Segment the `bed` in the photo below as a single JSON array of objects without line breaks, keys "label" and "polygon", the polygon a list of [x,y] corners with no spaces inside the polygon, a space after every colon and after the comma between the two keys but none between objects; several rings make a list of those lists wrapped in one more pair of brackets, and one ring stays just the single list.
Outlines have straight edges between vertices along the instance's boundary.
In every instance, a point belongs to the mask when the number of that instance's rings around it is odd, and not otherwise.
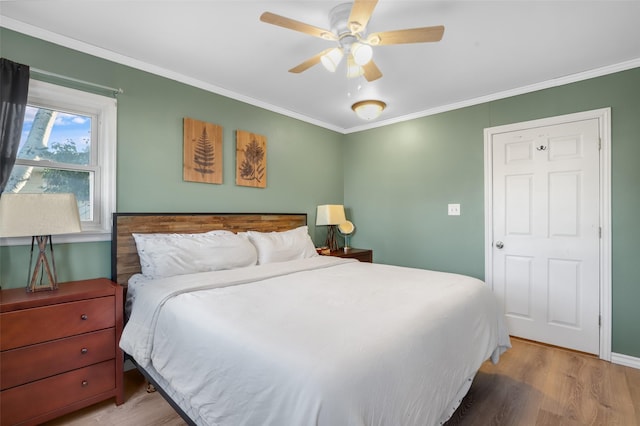
[{"label": "bed", "polygon": [[305,214],[114,214],[112,249],[112,278],[127,288],[127,320],[119,346],[190,425],[433,425],[445,423],[465,396],[480,365],[489,358],[495,363],[510,344],[503,317],[493,294],[482,281],[462,275],[378,264],[318,255],[308,234]]}]

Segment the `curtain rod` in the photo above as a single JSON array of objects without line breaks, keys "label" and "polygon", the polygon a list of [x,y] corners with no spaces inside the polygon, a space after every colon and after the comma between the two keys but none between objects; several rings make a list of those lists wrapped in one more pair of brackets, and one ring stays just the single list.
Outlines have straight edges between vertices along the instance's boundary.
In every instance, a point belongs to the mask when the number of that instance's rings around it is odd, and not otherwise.
[{"label": "curtain rod", "polygon": [[112,91],[115,95],[124,93],[123,89],[119,88],[115,88],[94,83],[70,77],[62,75],[47,71],[41,70],[36,68],[30,67],[30,71],[34,72],[34,73],[56,78],[85,85],[88,86],[102,89]]}]

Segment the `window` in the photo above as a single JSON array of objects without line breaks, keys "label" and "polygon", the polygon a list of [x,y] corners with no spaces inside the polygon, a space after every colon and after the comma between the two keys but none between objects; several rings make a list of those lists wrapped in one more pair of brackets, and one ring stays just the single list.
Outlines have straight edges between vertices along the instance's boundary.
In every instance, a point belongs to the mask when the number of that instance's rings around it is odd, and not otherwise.
[{"label": "window", "polygon": [[[74,193],[78,202],[83,232],[58,238],[56,242],[98,241],[110,239],[111,215],[115,209],[116,169],[116,136],[117,104],[116,99],[38,81],[31,79],[27,107],[16,162],[4,192],[43,193]],[[11,243],[20,244],[27,243],[16,238]]]}]

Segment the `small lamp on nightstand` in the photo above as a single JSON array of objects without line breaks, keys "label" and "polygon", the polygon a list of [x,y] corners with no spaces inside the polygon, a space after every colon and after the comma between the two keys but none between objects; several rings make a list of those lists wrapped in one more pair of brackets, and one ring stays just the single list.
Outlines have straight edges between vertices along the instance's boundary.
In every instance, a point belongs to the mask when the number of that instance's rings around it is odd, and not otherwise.
[{"label": "small lamp on nightstand", "polygon": [[338,230],[340,234],[344,236],[345,245],[344,246],[344,251],[347,252],[350,250],[349,243],[349,238],[355,231],[355,225],[350,221],[346,220],[346,221],[338,225]]},{"label": "small lamp on nightstand", "polygon": [[[54,235],[81,232],[81,226],[78,208],[75,196],[71,194],[59,194],[47,193],[39,194],[3,193],[0,197],[0,237],[21,237],[32,236],[29,272],[30,278],[27,285],[26,291],[53,290],[58,288],[56,269],[51,236]],[[33,263],[33,249],[36,242],[39,251],[33,272],[30,271]],[[47,255],[47,245],[49,245],[49,252],[50,262]]]},{"label": "small lamp on nightstand", "polygon": [[331,251],[337,250],[337,243],[335,235],[335,226],[345,222],[346,220],[344,209],[343,205],[319,205],[317,208],[316,225],[328,225],[326,244]]}]

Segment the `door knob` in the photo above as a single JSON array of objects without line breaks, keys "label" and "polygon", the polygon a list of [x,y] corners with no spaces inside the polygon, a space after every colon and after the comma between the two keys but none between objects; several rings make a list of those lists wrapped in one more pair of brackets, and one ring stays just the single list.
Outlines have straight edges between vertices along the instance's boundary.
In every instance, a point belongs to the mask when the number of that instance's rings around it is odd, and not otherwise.
[{"label": "door knob", "polygon": [[502,249],[504,246],[503,242],[501,241],[497,241],[496,244],[495,244],[498,249]]}]

